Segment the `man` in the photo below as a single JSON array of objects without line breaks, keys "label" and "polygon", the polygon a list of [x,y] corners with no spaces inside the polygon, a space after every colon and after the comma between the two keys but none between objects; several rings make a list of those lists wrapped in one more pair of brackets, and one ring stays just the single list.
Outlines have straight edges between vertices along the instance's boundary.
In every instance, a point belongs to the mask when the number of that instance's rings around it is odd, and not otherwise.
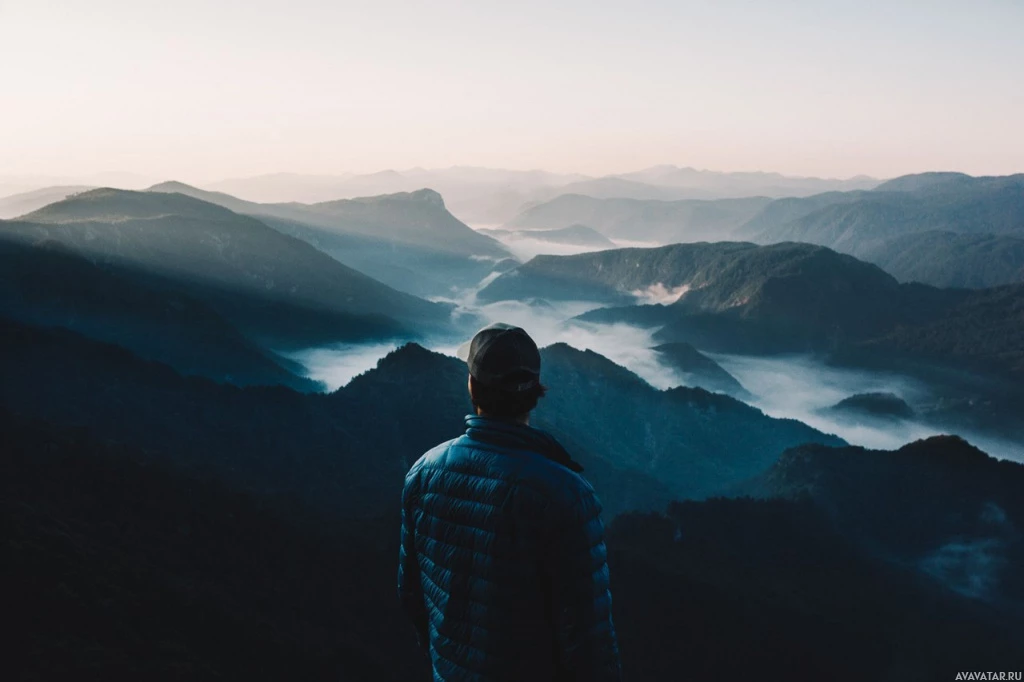
[{"label": "man", "polygon": [[466,418],[466,434],[426,452],[412,467],[405,480],[398,592],[432,661],[435,681],[478,681],[619,680],[621,676],[618,649],[611,613],[611,599],[600,505],[581,468],[553,437],[528,425],[529,415],[547,389],[540,383],[540,355],[535,343],[521,328],[496,323],[481,330],[459,353],[469,366],[469,392],[476,414]]}]

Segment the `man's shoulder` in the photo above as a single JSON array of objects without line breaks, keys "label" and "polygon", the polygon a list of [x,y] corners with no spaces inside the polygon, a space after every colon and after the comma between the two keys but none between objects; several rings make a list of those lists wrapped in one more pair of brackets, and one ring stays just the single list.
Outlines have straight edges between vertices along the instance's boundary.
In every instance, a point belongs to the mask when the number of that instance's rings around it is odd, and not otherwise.
[{"label": "man's shoulder", "polygon": [[454,438],[437,445],[427,451],[416,460],[410,469],[406,478],[408,480],[418,474],[424,467],[431,468],[443,467],[453,444],[460,439]]},{"label": "man's shoulder", "polygon": [[588,497],[594,493],[590,484],[580,475],[558,462],[535,450],[504,447],[474,440],[464,435],[435,446],[422,455],[411,468],[406,478],[407,484],[420,478],[420,473],[450,471],[506,479],[517,483],[519,487],[531,491],[556,502],[561,506],[572,505],[582,497]]}]

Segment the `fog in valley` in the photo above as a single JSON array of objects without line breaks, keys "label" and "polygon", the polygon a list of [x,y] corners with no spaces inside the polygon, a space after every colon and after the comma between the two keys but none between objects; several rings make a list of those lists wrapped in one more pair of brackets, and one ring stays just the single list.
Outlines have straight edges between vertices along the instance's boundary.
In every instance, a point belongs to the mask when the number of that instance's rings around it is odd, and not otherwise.
[{"label": "fog in valley", "polygon": [[[746,402],[773,417],[799,420],[825,433],[835,434],[851,444],[873,449],[896,449],[909,442],[944,433],[957,433],[995,457],[1024,462],[1024,446],[987,435],[946,428],[911,418],[851,418],[829,410],[842,400],[861,394],[892,394],[913,407],[928,403],[931,391],[919,381],[893,373],[870,372],[833,366],[816,357],[805,355],[749,356],[705,352],[751,393]],[[693,385],[689,376],[663,363],[652,348],[659,343],[653,338],[655,330],[625,324],[599,324],[573,319],[603,304],[586,301],[563,302],[538,299],[481,304],[476,301],[476,293],[500,275],[496,272],[485,277],[476,288],[455,293],[452,297],[433,299],[457,305],[452,316],[478,320],[480,325],[501,321],[525,328],[541,347],[563,342],[579,350],[591,350],[626,368],[659,390]],[[347,384],[352,378],[375,367],[378,361],[401,344],[397,343],[349,344],[313,348],[287,355],[304,366],[308,376],[333,391]],[[539,255],[569,255],[600,250],[571,244],[519,238],[505,238],[501,240],[522,262]],[[689,286],[667,287],[660,283],[631,292],[639,304],[670,304],[687,294]],[[425,348],[454,357],[460,342],[428,338],[421,341]],[[616,242],[616,246],[650,247],[650,242]]]},{"label": "fog in valley", "polygon": [[[590,247],[556,242],[530,237],[528,230],[518,237],[501,239],[503,243],[516,258],[524,262],[538,255],[549,255],[562,256],[603,250],[611,247],[605,246],[596,246]],[[615,248],[646,248],[660,245],[655,242],[618,239],[610,239]]]},{"label": "fog in valley", "polygon": [[[826,433],[835,434],[851,444],[874,449],[896,449],[909,442],[954,431],[995,457],[1024,462],[1024,446],[982,434],[941,428],[905,419],[851,420],[828,414],[828,408],[853,395],[869,393],[893,393],[912,405],[928,398],[928,388],[913,380],[897,375],[836,368],[809,356],[758,357],[707,353],[753,394],[748,403],[772,417],[796,419]],[[547,304],[535,305],[518,302],[502,302],[468,308],[488,322],[502,321],[524,327],[541,347],[563,342],[580,350],[591,350],[632,371],[658,390],[691,385],[686,376],[661,363],[651,347],[656,344],[650,330],[624,324],[606,325],[577,321],[570,318],[597,307],[594,303]],[[354,377],[374,367],[380,359],[399,346],[398,342],[362,345],[345,345],[310,349],[289,355],[305,367],[310,378],[321,382],[331,391],[347,384]],[[459,344],[427,342],[422,344],[439,353],[454,356]]]}]

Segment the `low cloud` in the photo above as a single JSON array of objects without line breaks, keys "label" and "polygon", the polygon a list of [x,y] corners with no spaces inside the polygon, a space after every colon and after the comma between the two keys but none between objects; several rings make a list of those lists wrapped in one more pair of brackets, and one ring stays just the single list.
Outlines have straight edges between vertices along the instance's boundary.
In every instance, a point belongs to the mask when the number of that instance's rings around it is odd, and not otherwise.
[{"label": "low cloud", "polygon": [[667,287],[661,283],[656,283],[644,289],[639,289],[629,292],[637,298],[640,303],[649,304],[670,304],[675,302],[692,289],[689,285],[683,285],[672,288]]},{"label": "low cloud", "polygon": [[287,354],[286,357],[303,365],[306,369],[308,378],[322,382],[331,392],[347,384],[356,376],[375,367],[379,360],[398,347],[398,343],[378,343],[376,344],[342,344],[325,347],[313,348]]},{"label": "low cloud", "polygon": [[572,255],[606,249],[610,247],[589,247],[571,244],[567,244],[545,240],[522,237],[523,238],[506,238],[501,240],[508,250],[519,260],[526,261],[538,255]]},{"label": "low cloud", "polygon": [[942,546],[919,562],[921,569],[933,576],[955,591],[970,597],[983,599],[995,596],[998,592],[1001,574],[1008,562],[1004,555],[1005,543],[997,538],[981,538],[969,540],[956,539]]},{"label": "low cloud", "polygon": [[750,403],[772,417],[796,419],[824,432],[838,435],[849,443],[875,449],[896,449],[909,442],[947,433],[956,433],[994,457],[1024,462],[1024,448],[1019,444],[961,429],[947,429],[911,420],[887,420],[874,423],[855,423],[823,411],[847,397],[860,393],[887,392],[901,397],[912,406],[928,400],[930,392],[926,386],[907,377],[889,373],[876,373],[830,366],[812,357],[802,356],[760,357],[714,354],[707,353],[755,396]]},{"label": "low cloud", "polygon": [[525,262],[538,255],[557,255],[561,256],[600,251],[612,248],[649,248],[662,245],[657,242],[614,239],[610,239],[615,247],[603,246],[588,246],[556,242],[548,240],[531,238],[527,236],[517,236],[513,237],[503,237],[498,240],[517,258]]}]

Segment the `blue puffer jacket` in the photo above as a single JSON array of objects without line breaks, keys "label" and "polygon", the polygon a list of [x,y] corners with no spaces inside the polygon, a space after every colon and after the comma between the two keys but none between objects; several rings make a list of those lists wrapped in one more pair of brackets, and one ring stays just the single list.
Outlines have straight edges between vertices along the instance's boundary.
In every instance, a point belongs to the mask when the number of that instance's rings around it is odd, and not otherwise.
[{"label": "blue puffer jacket", "polygon": [[617,644],[612,620],[608,570],[600,505],[591,486],[579,474],[582,469],[549,434],[508,420],[469,416],[465,435],[431,449],[413,465],[407,476],[403,496],[403,517],[398,592],[430,655],[436,681],[477,681],[620,680],[621,676]]}]

